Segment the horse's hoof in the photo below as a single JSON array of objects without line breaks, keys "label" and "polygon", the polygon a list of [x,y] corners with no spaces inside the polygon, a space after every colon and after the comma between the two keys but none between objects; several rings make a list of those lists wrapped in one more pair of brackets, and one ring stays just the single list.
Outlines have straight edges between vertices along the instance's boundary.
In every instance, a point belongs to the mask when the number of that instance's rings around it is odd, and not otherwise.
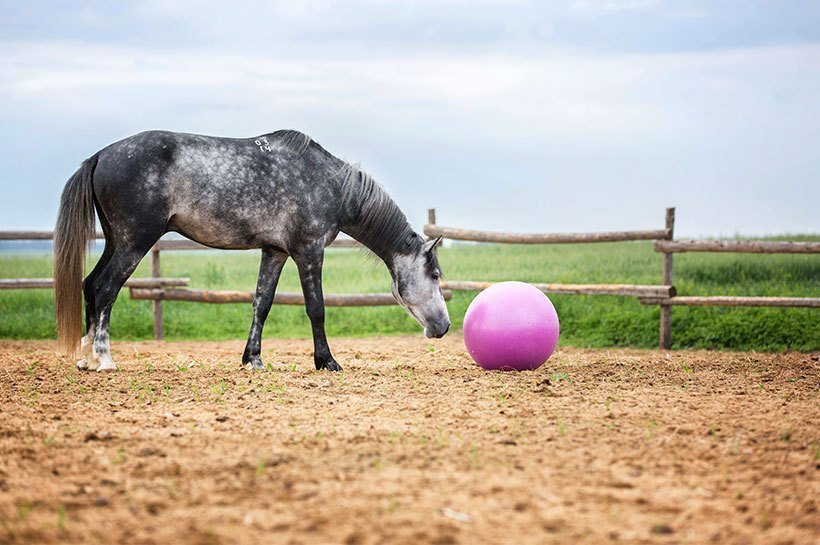
[{"label": "horse's hoof", "polygon": [[258,370],[264,370],[265,367],[260,357],[257,357],[242,363],[242,368],[249,371]]},{"label": "horse's hoof", "polygon": [[342,371],[342,367],[334,360],[330,360],[330,361],[317,364],[317,370],[326,370],[335,372]]},{"label": "horse's hoof", "polygon": [[109,354],[105,353],[98,357],[99,364],[96,369],[99,372],[107,372],[116,371],[117,367],[111,358]]},{"label": "horse's hoof", "polygon": [[76,365],[79,370],[89,370],[89,366],[88,362],[86,358],[82,358],[76,362]]}]

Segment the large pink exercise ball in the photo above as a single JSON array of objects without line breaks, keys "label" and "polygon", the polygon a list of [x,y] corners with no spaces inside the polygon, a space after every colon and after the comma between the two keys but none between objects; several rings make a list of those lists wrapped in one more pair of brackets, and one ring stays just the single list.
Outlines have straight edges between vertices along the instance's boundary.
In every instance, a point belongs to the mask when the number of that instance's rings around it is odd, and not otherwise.
[{"label": "large pink exercise ball", "polygon": [[531,370],[539,367],[554,353],[559,337],[559,320],[553,304],[545,294],[530,284],[514,281],[497,283],[478,294],[470,304],[463,321],[463,337],[469,354],[478,365],[487,370]]}]

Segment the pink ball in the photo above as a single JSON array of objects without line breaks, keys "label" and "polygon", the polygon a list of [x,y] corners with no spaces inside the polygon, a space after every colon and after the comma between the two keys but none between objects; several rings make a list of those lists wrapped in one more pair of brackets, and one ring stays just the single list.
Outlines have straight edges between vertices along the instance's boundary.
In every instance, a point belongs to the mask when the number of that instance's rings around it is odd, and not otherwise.
[{"label": "pink ball", "polygon": [[478,365],[487,370],[532,370],[541,366],[554,353],[559,337],[559,320],[553,304],[545,294],[530,284],[514,281],[495,284],[478,294],[470,304],[463,321],[463,335],[465,344],[470,355]]}]

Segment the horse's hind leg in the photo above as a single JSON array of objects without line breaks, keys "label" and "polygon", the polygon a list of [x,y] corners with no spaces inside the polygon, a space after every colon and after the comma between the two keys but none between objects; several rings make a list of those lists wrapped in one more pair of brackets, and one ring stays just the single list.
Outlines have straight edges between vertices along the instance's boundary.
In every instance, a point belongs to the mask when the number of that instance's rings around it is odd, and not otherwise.
[{"label": "horse's hind leg", "polygon": [[261,339],[262,331],[273,301],[277,284],[283,267],[288,257],[286,253],[270,249],[263,249],[256,291],[253,303],[253,319],[248,339],[242,360],[245,369],[263,369],[263,364],[260,356],[261,350]]},{"label": "horse's hind leg", "polygon": [[120,290],[129,276],[133,273],[140,261],[153,243],[153,241],[143,249],[123,249],[116,247],[111,258],[94,282],[93,289],[94,304],[93,317],[94,327],[92,359],[95,368],[99,371],[116,370],[116,366],[110,356],[109,339],[110,312]]},{"label": "horse's hind leg", "polygon": [[86,331],[84,336],[81,341],[81,358],[77,362],[78,369],[87,369],[89,364],[88,361],[92,355],[95,326],[94,293],[93,287],[96,279],[108,263],[113,255],[112,245],[106,242],[103,252],[98,262],[83,282],[83,291],[85,303],[85,315]]}]

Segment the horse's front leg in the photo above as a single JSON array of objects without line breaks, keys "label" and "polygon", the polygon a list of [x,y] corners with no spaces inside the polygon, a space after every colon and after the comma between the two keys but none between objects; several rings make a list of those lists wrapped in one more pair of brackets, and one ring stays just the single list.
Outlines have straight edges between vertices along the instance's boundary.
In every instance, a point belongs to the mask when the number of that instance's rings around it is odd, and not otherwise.
[{"label": "horse's front leg", "polygon": [[324,324],[325,312],[322,287],[322,268],[324,251],[324,247],[318,247],[294,257],[299,273],[305,301],[306,312],[311,322],[314,344],[314,361],[317,370],[326,369],[333,371],[338,371],[342,369],[332,356],[326,337]]},{"label": "horse's front leg", "polygon": [[288,257],[286,253],[270,249],[263,249],[256,291],[253,303],[253,318],[248,340],[242,358],[243,367],[249,370],[254,369],[263,369],[264,366],[260,356],[261,352],[261,338],[263,327],[273,302],[276,289],[281,272]]}]

